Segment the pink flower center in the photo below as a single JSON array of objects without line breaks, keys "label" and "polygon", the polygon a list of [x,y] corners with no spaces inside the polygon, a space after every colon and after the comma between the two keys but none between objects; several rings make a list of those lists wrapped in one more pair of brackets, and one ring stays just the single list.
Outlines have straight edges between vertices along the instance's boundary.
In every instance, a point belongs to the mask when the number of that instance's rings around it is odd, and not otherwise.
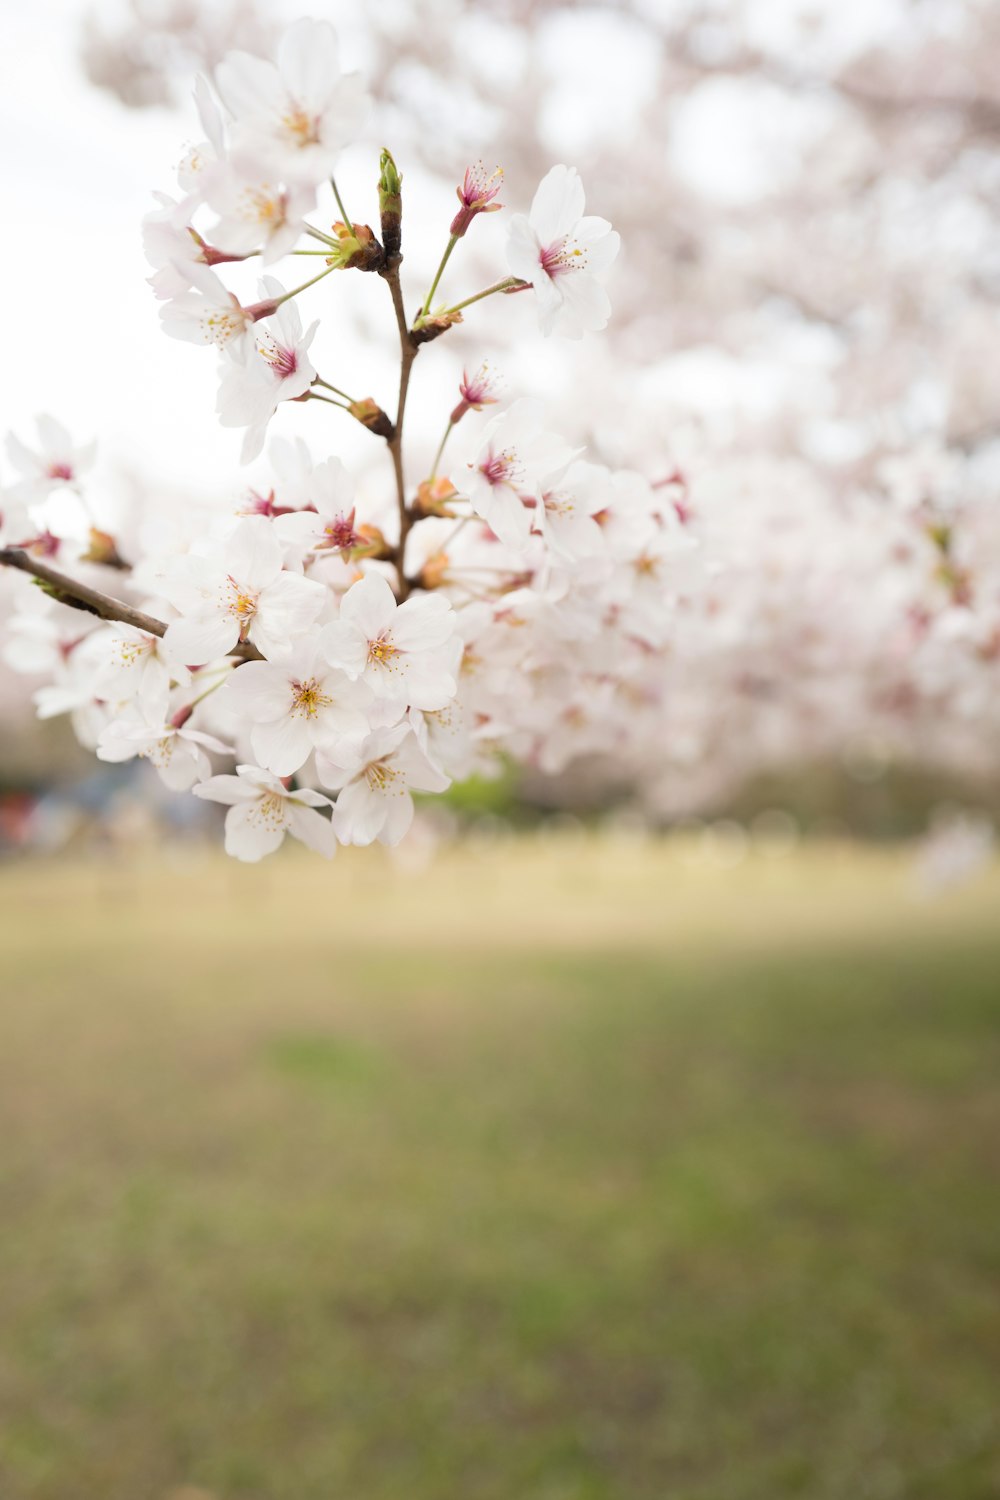
[{"label": "pink flower center", "polygon": [[72,480],[73,476],[73,472],[72,468],[69,464],[62,462],[55,462],[48,466],[47,474],[49,478],[67,481]]},{"label": "pink flower center", "polygon": [[326,525],[324,529],[324,533],[327,540],[323,545],[330,548],[341,549],[349,549],[360,544],[364,540],[354,529],[355,510],[347,516],[340,515]]},{"label": "pink flower center", "polygon": [[479,471],[491,487],[514,483],[518,467],[516,453],[512,448],[496,453],[491,449],[488,456],[479,466]]},{"label": "pink flower center", "polygon": [[267,346],[260,349],[261,355],[281,380],[288,379],[297,372],[297,354],[295,349],[279,345],[274,340],[269,338]]},{"label": "pink flower center", "polygon": [[586,264],[586,257],[579,246],[564,237],[540,250],[540,265],[544,272],[552,279],[571,271],[583,269]]}]

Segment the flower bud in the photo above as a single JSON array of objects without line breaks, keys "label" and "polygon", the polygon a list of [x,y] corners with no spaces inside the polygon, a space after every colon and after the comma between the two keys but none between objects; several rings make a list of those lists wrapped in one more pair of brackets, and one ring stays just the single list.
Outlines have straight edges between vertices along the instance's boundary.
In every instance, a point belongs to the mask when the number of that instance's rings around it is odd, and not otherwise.
[{"label": "flower bud", "polygon": [[453,517],[454,513],[449,507],[449,502],[458,497],[458,492],[449,478],[443,476],[436,479],[422,481],[418,487],[417,496],[413,506],[414,511],[421,516],[432,516],[448,518]]},{"label": "flower bud", "polygon": [[378,436],[384,437],[388,442],[394,435],[394,427],[387,415],[371,397],[363,400],[352,402],[348,408],[349,413],[364,426]]},{"label": "flower bud", "polygon": [[455,190],[461,206],[450,227],[451,235],[459,238],[465,235],[475,216],[480,213],[497,211],[504,205],[492,201],[502,187],[503,169],[499,166],[488,177],[481,161],[466,169],[462,185]]},{"label": "flower bud", "polygon": [[112,535],[91,525],[89,532],[88,549],[80,555],[80,561],[89,562],[123,570],[128,567],[119,554],[115,539]]},{"label": "flower bud", "polygon": [[449,570],[450,564],[448,554],[444,552],[437,552],[428,558],[424,564],[416,580],[418,587],[430,591],[445,585],[449,582]]},{"label": "flower bud", "polygon": [[399,255],[401,246],[401,229],[402,209],[401,188],[402,178],[388,149],[383,149],[380,158],[380,173],[378,183],[381,235],[386,256],[392,260]]},{"label": "flower bud", "polygon": [[336,269],[357,269],[370,272],[379,270],[384,266],[385,253],[369,226],[356,224],[349,226],[339,221],[332,226],[333,234],[339,242],[326,259],[326,265]]},{"label": "flower bud", "polygon": [[422,315],[417,324],[411,331],[410,337],[414,345],[431,342],[445,332],[452,326],[463,322],[462,312],[457,311],[444,311],[437,314]]},{"label": "flower bud", "polygon": [[363,523],[356,531],[360,541],[352,550],[351,557],[355,560],[363,558],[380,560],[393,557],[394,549],[377,526]]}]

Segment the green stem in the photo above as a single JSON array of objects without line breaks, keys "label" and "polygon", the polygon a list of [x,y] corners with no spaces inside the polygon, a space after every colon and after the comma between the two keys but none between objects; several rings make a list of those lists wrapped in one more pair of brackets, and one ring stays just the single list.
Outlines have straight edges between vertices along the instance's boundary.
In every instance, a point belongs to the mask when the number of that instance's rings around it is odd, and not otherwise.
[{"label": "green stem", "polygon": [[343,397],[349,404],[355,404],[353,398],[343,391],[323,379],[317,375],[311,384],[317,384],[339,396]]},{"label": "green stem", "polygon": [[417,322],[422,315],[430,312],[432,301],[445,268],[459,237],[453,234],[449,240],[438,267],[429,291],[418,312]]},{"label": "green stem", "polygon": [[342,220],[349,231],[353,227],[343,203],[335,179],[331,173],[330,181],[336,202],[340,211]]},{"label": "green stem", "polygon": [[306,232],[312,237],[335,249],[339,246],[339,241],[329,236],[310,225],[305,225]]},{"label": "green stem", "polygon": [[431,482],[436,478],[439,465],[446,445],[455,423],[449,420],[439,445],[434,459],[430,476]]},{"label": "green stem", "polygon": [[187,706],[191,711],[205,699],[220,688],[231,673],[236,667],[231,667],[219,675],[218,680],[213,683],[190,702]]},{"label": "green stem", "polygon": [[[494,294],[529,285],[516,277],[509,277],[444,310],[443,316],[449,316],[469,306]],[[426,313],[417,319],[417,327],[426,319]]]},{"label": "green stem", "polygon": [[276,305],[279,306],[313,285],[331,273],[337,267],[328,267],[317,275],[306,282],[286,293],[281,297],[276,299]]},{"label": "green stem", "polygon": [[307,392],[310,400],[319,400],[343,410],[349,410],[349,407],[343,403],[314,391]]},{"label": "green stem", "polygon": [[463,517],[438,549],[441,552],[446,553],[464,527],[475,517],[471,514]]}]

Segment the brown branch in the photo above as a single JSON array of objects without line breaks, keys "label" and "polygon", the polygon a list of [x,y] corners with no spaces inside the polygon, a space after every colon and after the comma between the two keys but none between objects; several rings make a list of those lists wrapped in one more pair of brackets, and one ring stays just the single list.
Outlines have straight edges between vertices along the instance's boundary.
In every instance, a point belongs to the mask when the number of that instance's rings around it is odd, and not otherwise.
[{"label": "brown branch", "polygon": [[395,475],[400,523],[397,564],[401,597],[406,598],[410,586],[404,572],[405,545],[412,519],[406,499],[402,449],[403,424],[411,367],[419,350],[410,333],[404,307],[399,276],[400,257],[394,257],[381,273],[389,285],[399,333],[401,354],[399,389],[397,411],[392,437],[387,439]]},{"label": "brown branch", "polygon": [[[105,621],[121,622],[160,638],[165,635],[167,628],[165,622],[146,614],[123,601],[101,592],[50,567],[19,548],[0,548],[0,565],[11,567],[33,576],[49,586],[49,591],[55,599],[72,607],[81,608]],[[244,660],[263,660],[262,655],[252,643],[245,641],[224,654]]]}]

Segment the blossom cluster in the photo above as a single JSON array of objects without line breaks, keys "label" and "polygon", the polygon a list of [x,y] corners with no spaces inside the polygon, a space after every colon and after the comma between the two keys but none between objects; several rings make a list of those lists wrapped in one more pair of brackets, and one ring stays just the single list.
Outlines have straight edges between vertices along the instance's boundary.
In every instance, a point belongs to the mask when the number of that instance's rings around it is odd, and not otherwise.
[{"label": "blossom cluster", "polygon": [[[578,266],[584,256],[550,253],[540,209],[527,215],[540,249],[513,227],[497,276],[511,272],[519,294],[490,304],[488,355],[510,386],[547,390],[546,434],[561,429],[606,464],[640,469],[657,480],[658,521],[676,547],[658,571],[657,639],[616,632],[615,579],[594,587],[595,563],[561,564],[572,584],[555,608],[559,627],[578,607],[580,635],[545,623],[517,663],[559,659],[537,708],[531,667],[515,666],[501,732],[478,743],[487,763],[494,743],[527,766],[559,767],[564,720],[575,726],[570,770],[539,790],[552,800],[613,784],[663,815],[711,811],[749,779],[820,761],[866,778],[895,762],[994,780],[1000,729],[1000,445],[988,369],[997,337],[996,139],[987,100],[1000,46],[1000,12],[976,0],[955,0],[945,37],[935,17],[868,7],[859,26],[815,25],[805,13],[772,26],[768,0],[750,0],[714,15],[711,47],[689,6],[589,9],[540,0],[514,48],[503,10],[410,0],[398,27],[356,8],[339,23],[396,102],[391,135],[400,158],[441,180],[443,154],[483,153],[459,180],[449,276],[501,235],[511,183],[535,183],[565,150],[586,150],[588,195],[621,229],[630,251],[606,337],[565,343],[564,301],[549,345],[524,337],[526,309],[577,285],[596,305],[602,287],[548,275],[544,263]],[[442,492],[469,482],[455,443],[475,425],[476,375],[459,395],[448,461],[410,476],[430,519],[408,518],[408,572],[444,593],[461,616],[485,600],[456,592],[456,574],[496,609],[504,581],[538,597],[561,573],[474,573],[475,522],[451,536],[472,503],[442,502],[456,517],[433,517]],[[214,148],[207,143],[185,184],[205,247],[159,258],[156,274],[191,256],[265,301],[271,290],[251,288],[252,258],[231,274],[223,257],[240,249],[192,183]],[[384,490],[359,471],[353,566],[400,581],[371,528],[398,544]],[[121,77],[151,53],[176,82],[177,17],[164,18],[167,45],[129,30],[117,53]],[[545,523],[501,487],[479,488],[512,549],[527,509],[536,553]],[[477,364],[472,315],[429,296],[424,335],[468,321],[448,342]],[[181,46],[210,70],[229,44],[203,8]],[[245,125],[200,86],[201,109],[230,156]],[[336,350],[373,334],[364,297],[339,308]],[[625,78],[613,114],[572,108],[596,78]],[[277,24],[272,9],[241,0],[239,34],[257,48]],[[364,226],[336,226],[313,220],[343,254],[365,260]],[[276,504],[302,505],[288,460],[274,449]],[[305,350],[311,365],[353,391],[340,365],[327,371],[323,328]],[[597,706],[588,741],[570,701],[574,691]],[[162,549],[112,528],[127,559]],[[311,326],[316,292],[281,305]],[[322,267],[323,241],[305,234],[318,256],[284,264]],[[220,354],[220,375],[234,382],[232,350]],[[110,593],[127,587],[119,570],[103,574]],[[601,664],[605,639],[614,644],[611,677]],[[315,407],[311,417],[337,423],[342,414]],[[317,203],[330,196],[326,182],[311,183]],[[348,399],[313,383],[312,395]],[[449,556],[444,579],[433,546]]]},{"label": "blossom cluster", "polygon": [[[279,402],[328,399],[386,443],[397,511],[387,524],[382,499],[362,492],[335,453],[314,457],[301,440],[271,439],[272,484],[246,493],[228,514],[147,514],[114,535],[94,524],[85,481],[92,457],[49,417],[40,420],[37,449],[12,438],[8,453],[21,475],[0,501],[0,559],[42,581],[10,627],[4,655],[11,665],[52,675],[35,697],[41,716],[70,712],[78,737],[106,762],[146,757],[168,787],[227,805],[226,848],[239,859],[260,859],[289,833],[328,856],[338,844],[398,843],[413,820],[413,792],[434,793],[506,756],[555,772],[576,757],[615,751],[629,711],[650,695],[650,663],[668,649],[672,618],[697,572],[697,547],[674,494],[630,470],[611,472],[553,431],[542,405],[526,397],[501,408],[494,373],[485,361],[446,396],[444,431],[432,471],[407,482],[402,427],[409,369],[420,350],[463,320],[463,310],[495,293],[533,296],[542,331],[577,337],[605,326],[610,310],[604,282],[619,247],[609,223],[587,214],[579,174],[564,165],[549,170],[526,213],[512,215],[505,252],[509,275],[458,305],[433,300],[450,255],[478,216],[497,212],[502,173],[469,167],[438,274],[411,323],[405,319],[400,281],[401,177],[388,151],[379,162],[379,239],[369,226],[323,216],[317,200],[331,178],[339,150],[361,127],[368,102],[359,79],[341,72],[332,28],[303,20],[283,35],[275,62],[231,53],[195,95],[206,139],[181,164],[179,198],[162,197],[143,227],[165,332],[218,349],[220,421],[247,429],[242,458],[255,458]],[[355,401],[319,376],[309,355],[318,319],[305,328],[295,300],[331,273],[376,273],[389,284],[400,342],[401,394],[393,420],[370,397]],[[293,254],[318,256],[323,269],[291,291],[269,271],[250,305],[229,292],[218,268],[256,256],[269,267]]]}]

